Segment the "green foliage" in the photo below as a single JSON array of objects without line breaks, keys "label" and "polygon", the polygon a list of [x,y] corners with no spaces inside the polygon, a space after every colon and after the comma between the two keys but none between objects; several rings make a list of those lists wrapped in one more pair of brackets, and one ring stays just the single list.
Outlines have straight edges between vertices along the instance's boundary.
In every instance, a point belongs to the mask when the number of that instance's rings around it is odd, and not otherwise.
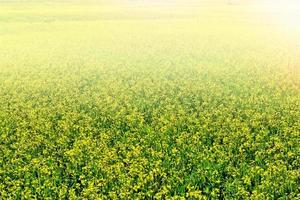
[{"label": "green foliage", "polygon": [[0,194],[0,199],[183,199],[300,199],[300,141],[299,58],[291,53],[297,51],[298,41],[289,42],[273,27],[266,27],[245,14],[243,7],[210,7],[206,10],[200,7],[151,7],[147,8],[104,4],[64,3],[0,3]]}]

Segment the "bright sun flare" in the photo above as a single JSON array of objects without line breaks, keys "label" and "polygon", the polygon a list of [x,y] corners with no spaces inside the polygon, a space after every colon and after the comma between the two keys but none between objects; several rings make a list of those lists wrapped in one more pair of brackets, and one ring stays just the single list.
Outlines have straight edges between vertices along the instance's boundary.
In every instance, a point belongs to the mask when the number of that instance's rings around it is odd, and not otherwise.
[{"label": "bright sun flare", "polygon": [[281,24],[282,25],[292,28],[300,28],[300,1],[298,0],[267,0],[264,4],[263,6],[268,12],[273,19],[275,21]]}]

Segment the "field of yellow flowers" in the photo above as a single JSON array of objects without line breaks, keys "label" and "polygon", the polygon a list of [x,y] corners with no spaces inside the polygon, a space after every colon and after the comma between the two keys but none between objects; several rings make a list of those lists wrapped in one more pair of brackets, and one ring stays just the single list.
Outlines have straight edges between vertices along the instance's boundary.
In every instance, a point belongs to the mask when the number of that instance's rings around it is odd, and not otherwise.
[{"label": "field of yellow flowers", "polygon": [[300,47],[299,30],[280,26],[264,15],[259,9],[243,4],[226,5],[226,1],[157,1],[74,1],[14,1],[0,1],[0,199],[259,199],[300,199],[300,194]]}]

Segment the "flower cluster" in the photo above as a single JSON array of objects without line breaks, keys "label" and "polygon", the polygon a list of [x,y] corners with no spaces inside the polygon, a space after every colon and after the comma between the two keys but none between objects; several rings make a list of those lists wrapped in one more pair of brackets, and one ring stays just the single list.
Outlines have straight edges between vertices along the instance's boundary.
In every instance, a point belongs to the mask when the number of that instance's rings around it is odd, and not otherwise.
[{"label": "flower cluster", "polygon": [[[9,12],[0,14],[0,29],[7,28],[7,36],[0,31],[1,42],[0,53],[0,199],[186,199],[300,199],[300,106],[299,79],[286,67],[277,67],[286,61],[275,49],[272,42],[266,41],[264,49],[258,44],[264,34],[263,28],[255,35],[247,34],[249,27],[244,27],[238,22],[229,22],[225,28],[221,22],[214,28],[199,19],[173,19],[169,21],[152,19],[142,20],[109,20],[100,18],[101,10],[112,18],[121,12],[117,9],[102,10],[97,7],[89,9],[93,16],[82,18],[84,7],[58,8],[55,12],[48,7],[39,7],[41,11],[37,12],[32,2],[33,8],[22,12]],[[237,25],[241,27],[239,31],[243,38],[231,34]],[[57,16],[51,21],[44,21],[52,15]],[[35,23],[27,23],[26,20],[36,19]],[[146,15],[139,12],[132,15]],[[13,4],[15,10],[21,8]]]}]

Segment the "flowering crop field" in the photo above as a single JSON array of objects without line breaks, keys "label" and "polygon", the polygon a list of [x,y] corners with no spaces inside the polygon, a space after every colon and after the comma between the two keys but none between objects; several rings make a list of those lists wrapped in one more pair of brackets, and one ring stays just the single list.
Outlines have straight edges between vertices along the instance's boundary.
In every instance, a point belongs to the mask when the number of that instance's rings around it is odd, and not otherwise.
[{"label": "flowering crop field", "polygon": [[0,1],[0,199],[259,199],[300,199],[300,35],[299,27],[284,26],[271,19],[260,9],[250,3],[227,3],[221,0],[205,1],[88,1]]}]

